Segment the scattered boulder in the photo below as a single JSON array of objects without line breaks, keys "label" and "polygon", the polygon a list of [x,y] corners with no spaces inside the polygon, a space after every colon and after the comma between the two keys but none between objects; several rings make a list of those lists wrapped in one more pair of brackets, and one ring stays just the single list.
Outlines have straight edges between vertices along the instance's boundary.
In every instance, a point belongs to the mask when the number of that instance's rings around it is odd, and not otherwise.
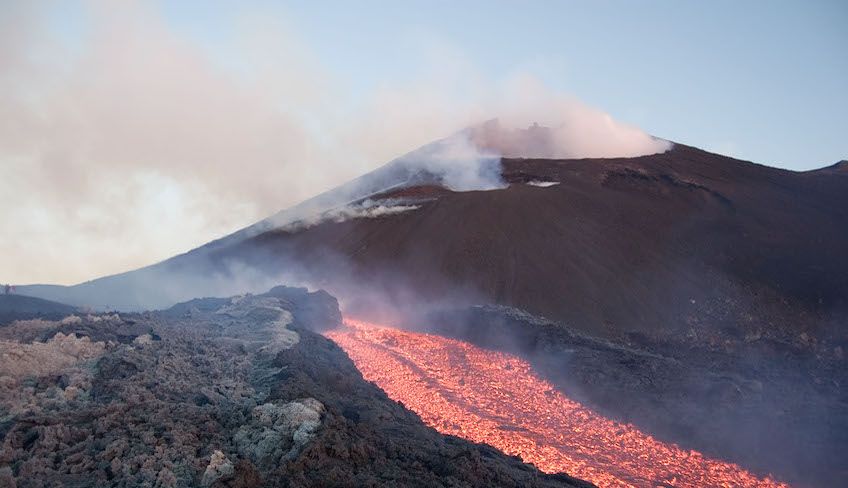
[{"label": "scattered boulder", "polygon": [[209,463],[205,471],[201,480],[201,485],[207,487],[213,484],[214,482],[223,477],[230,476],[234,473],[234,466],[230,460],[219,450],[215,450],[212,455]]}]

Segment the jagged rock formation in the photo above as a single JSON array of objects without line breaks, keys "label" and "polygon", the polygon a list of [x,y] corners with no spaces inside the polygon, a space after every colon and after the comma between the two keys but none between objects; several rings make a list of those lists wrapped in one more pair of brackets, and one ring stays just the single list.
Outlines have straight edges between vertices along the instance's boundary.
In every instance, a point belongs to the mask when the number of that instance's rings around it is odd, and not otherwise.
[{"label": "jagged rock formation", "polygon": [[31,320],[0,327],[0,486],[34,487],[115,486],[294,487],[317,486],[512,486],[567,487],[588,485],[564,475],[546,475],[494,449],[441,435],[421,423],[420,419],[363,379],[350,360],[336,345],[312,331],[337,326],[341,319],[335,299],[325,293],[280,287],[262,295],[192,300],[161,312],[73,316],[60,321]]}]

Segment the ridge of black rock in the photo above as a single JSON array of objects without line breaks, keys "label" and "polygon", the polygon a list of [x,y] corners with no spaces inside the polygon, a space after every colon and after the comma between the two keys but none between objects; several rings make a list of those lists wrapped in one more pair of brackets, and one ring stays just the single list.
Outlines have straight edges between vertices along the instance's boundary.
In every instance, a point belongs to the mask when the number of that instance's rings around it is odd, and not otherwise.
[{"label": "ridge of black rock", "polygon": [[837,174],[848,174],[848,160],[841,160],[832,165],[822,168],[812,170],[810,171],[819,172]]}]

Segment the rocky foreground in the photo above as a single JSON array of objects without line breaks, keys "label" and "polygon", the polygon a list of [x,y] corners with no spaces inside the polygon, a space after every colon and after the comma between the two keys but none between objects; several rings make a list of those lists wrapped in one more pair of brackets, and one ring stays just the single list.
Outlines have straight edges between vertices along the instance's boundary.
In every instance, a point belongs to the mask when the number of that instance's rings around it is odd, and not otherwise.
[{"label": "rocky foreground", "polygon": [[173,486],[236,487],[281,486],[521,486],[555,487],[592,486],[564,475],[547,475],[490,447],[442,435],[422,424],[419,418],[362,378],[350,360],[335,344],[314,332],[338,325],[341,319],[335,299],[323,292],[278,287],[265,294],[222,299],[197,299],[164,311],[139,314],[73,315],[54,321],[34,319],[0,326],[0,487],[83,486]]}]

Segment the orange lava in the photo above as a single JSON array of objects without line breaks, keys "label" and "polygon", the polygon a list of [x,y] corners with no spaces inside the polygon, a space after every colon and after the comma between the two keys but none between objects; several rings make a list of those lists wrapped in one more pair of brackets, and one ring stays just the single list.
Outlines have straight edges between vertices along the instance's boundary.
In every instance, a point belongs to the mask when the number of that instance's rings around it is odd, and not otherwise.
[{"label": "orange lava", "polygon": [[565,396],[535,374],[528,363],[511,355],[482,349],[460,341],[432,335],[408,332],[348,319],[345,328],[325,333],[348,353],[365,378],[381,387],[387,394],[418,414],[424,422],[441,432],[488,444],[535,465],[545,472],[563,472],[592,482],[601,487],[788,487],[767,477],[760,478],[734,464],[708,458],[699,453],[661,442],[629,425],[604,418]]}]

